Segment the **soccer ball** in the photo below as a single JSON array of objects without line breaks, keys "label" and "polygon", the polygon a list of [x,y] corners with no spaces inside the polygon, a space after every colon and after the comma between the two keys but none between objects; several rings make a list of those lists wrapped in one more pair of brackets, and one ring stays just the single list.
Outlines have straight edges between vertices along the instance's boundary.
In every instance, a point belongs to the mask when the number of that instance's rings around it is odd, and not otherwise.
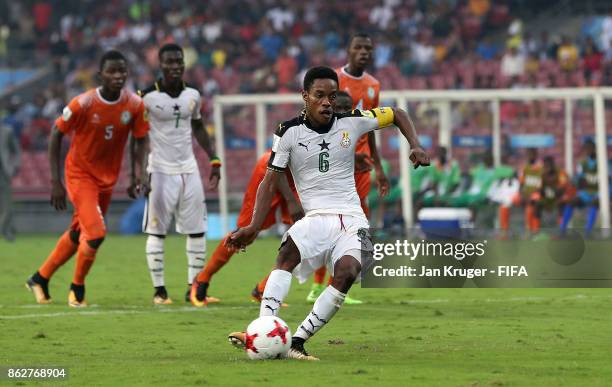
[{"label": "soccer ball", "polygon": [[274,359],[284,358],[291,346],[291,333],[289,328],[283,320],[274,316],[262,316],[251,322],[246,329],[246,342],[245,349],[248,356],[251,360]]}]

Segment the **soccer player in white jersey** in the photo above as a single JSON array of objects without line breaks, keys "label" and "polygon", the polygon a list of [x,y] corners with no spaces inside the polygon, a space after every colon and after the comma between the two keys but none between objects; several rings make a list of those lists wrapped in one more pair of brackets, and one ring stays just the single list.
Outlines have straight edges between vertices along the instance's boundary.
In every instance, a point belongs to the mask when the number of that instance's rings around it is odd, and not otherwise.
[{"label": "soccer player in white jersey", "polygon": [[208,134],[204,127],[201,114],[201,97],[198,90],[185,84],[182,77],[185,69],[183,51],[181,47],[175,44],[167,44],[159,49],[159,58],[162,75],[152,86],[140,92],[149,118],[151,151],[149,155],[147,168],[151,190],[148,195],[143,222],[143,232],[148,234],[146,245],[146,258],[155,290],[153,301],[156,304],[168,304],[172,303],[164,284],[164,240],[174,215],[176,224],[176,231],[187,235],[186,248],[188,263],[188,285],[186,301],[189,302],[189,293],[192,280],[203,267],[206,259],[206,247],[205,234],[207,230],[205,198],[199,171],[192,147],[192,134],[200,145],[209,156],[212,168],[209,180],[210,188],[216,188],[220,177],[220,160],[216,156]]},{"label": "soccer player in white jersey", "polygon": [[[305,75],[302,94],[305,105],[305,115],[282,123],[275,134],[267,173],[259,187],[252,222],[236,231],[228,238],[227,243],[236,249],[243,249],[254,241],[260,229],[272,196],[285,169],[289,166],[306,216],[292,225],[283,237],[275,268],[270,275],[263,294],[259,316],[276,315],[289,290],[292,274],[302,282],[323,264],[327,264],[334,281],[319,296],[311,311],[295,332],[288,356],[295,359],[318,360],[305,351],[304,343],[326,324],[337,312],[353,283],[358,280],[361,267],[362,238],[368,238],[368,222],[360,205],[360,200],[355,187],[354,168],[356,142],[362,135],[376,129],[396,125],[411,147],[410,159],[415,167],[430,164],[429,157],[421,146],[410,118],[402,109],[383,107],[365,111],[358,110],[345,114],[333,114],[333,104],[338,91],[338,77],[333,69],[326,67],[313,67]],[[243,348],[250,340],[243,331],[229,334],[230,343]]]}]

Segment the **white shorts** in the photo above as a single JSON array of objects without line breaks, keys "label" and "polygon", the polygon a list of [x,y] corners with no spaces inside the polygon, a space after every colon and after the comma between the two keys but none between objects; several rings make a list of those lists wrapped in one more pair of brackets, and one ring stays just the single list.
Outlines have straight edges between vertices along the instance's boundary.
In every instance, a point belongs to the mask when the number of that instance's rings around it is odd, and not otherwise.
[{"label": "white shorts", "polygon": [[[352,256],[361,263],[362,239],[365,235],[369,239],[369,223],[365,217],[331,214],[319,214],[304,217],[290,227],[283,237],[283,244],[290,235],[300,253],[301,263],[294,269],[293,274],[301,284],[305,282],[314,271],[325,265],[333,277],[335,263],[346,254]],[[363,248],[371,244],[363,244]]]},{"label": "white shorts", "polygon": [[207,231],[207,213],[203,187],[199,173],[173,174],[166,174],[158,172],[153,172],[149,175],[150,179],[151,190],[146,201],[145,212],[143,220],[143,232],[148,234],[165,235],[168,231],[174,215],[176,223],[176,232],[183,234],[199,234]]}]

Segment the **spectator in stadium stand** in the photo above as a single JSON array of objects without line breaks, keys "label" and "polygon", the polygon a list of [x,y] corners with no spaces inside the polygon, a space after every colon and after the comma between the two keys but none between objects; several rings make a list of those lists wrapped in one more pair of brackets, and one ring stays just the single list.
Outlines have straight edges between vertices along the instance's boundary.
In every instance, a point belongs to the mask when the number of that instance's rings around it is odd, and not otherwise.
[{"label": "spectator in stadium stand", "polygon": [[578,64],[578,50],[576,46],[572,43],[568,37],[564,35],[561,40],[561,43],[557,50],[557,59],[561,69],[565,71],[572,71],[576,69]]},{"label": "spectator in stadium stand", "polygon": [[603,51],[603,59],[604,63],[608,65],[612,64],[612,44],[609,44],[607,48]]},{"label": "spectator in stadium stand", "polygon": [[382,4],[373,8],[369,16],[369,22],[374,25],[378,26],[382,31],[387,30],[388,26],[390,22],[393,18],[393,8],[387,4]]},{"label": "spectator in stadium stand", "polygon": [[514,19],[508,28],[508,38],[506,41],[506,47],[510,48],[511,47],[515,47],[519,48],[522,44],[522,40],[523,24],[520,19]]},{"label": "spectator in stadium stand", "polygon": [[492,60],[496,57],[499,50],[497,46],[492,41],[489,35],[483,37],[482,41],[478,45],[476,49],[477,54],[483,59],[488,60]]},{"label": "spectator in stadium stand", "polygon": [[279,52],[283,45],[283,39],[279,34],[275,33],[271,26],[266,22],[263,27],[263,32],[259,38],[258,43],[262,49],[266,58],[271,61],[275,61],[277,59]]},{"label": "spectator in stadium stand", "polygon": [[557,56],[557,51],[558,45],[554,42],[550,40],[548,31],[545,30],[540,33],[540,39],[538,45],[538,51],[540,56],[540,60],[545,60],[549,59],[552,60],[556,60]]},{"label": "spectator in stadium stand", "polygon": [[525,68],[525,58],[519,51],[517,46],[513,44],[507,51],[502,58],[501,65],[501,72],[503,76],[509,77],[520,76],[524,74]]},{"label": "spectator in stadium stand", "polygon": [[468,6],[471,13],[476,16],[483,17],[489,12],[491,4],[490,5],[490,0],[469,0]]},{"label": "spectator in stadium stand", "polygon": [[284,7],[279,5],[279,6],[272,8],[267,11],[266,16],[270,21],[275,31],[281,32],[287,29],[293,25],[295,18],[294,10],[288,7],[289,2],[283,2]]},{"label": "spectator in stadium stand", "polygon": [[0,234],[5,239],[12,242],[15,238],[16,231],[13,218],[13,211],[11,185],[12,178],[17,174],[20,163],[20,147],[19,142],[11,127],[0,123]]},{"label": "spectator in stadium stand", "polygon": [[538,72],[540,68],[540,61],[536,52],[531,52],[527,57],[525,65],[525,70],[526,74],[535,76]]},{"label": "spectator in stadium stand", "polygon": [[604,52],[611,48],[612,48],[612,9],[608,14],[603,20],[601,25],[600,42],[600,46]]},{"label": "spectator in stadium stand", "polygon": [[388,65],[391,60],[393,56],[393,46],[389,39],[381,38],[377,43],[374,52],[374,68],[378,69],[382,68]]},{"label": "spectator in stadium stand", "polygon": [[51,59],[53,63],[54,69],[53,74],[56,80],[61,80],[64,76],[68,64],[69,58],[69,48],[67,42],[61,36],[58,32],[54,32],[51,36],[50,41],[51,42],[50,49]]},{"label": "spectator in stadium stand", "polygon": [[435,51],[433,46],[429,43],[428,39],[425,35],[425,33],[421,33],[419,38],[412,46],[412,51],[413,59],[416,64],[417,68],[417,72],[422,75],[431,75],[433,68],[433,63]]},{"label": "spectator in stadium stand", "polygon": [[276,73],[277,81],[281,89],[285,91],[290,91],[294,86],[292,83],[295,79],[298,68],[298,65],[296,59],[290,55],[287,48],[283,48],[280,55],[275,63],[274,68]]},{"label": "spectator in stadium stand", "polygon": [[21,99],[16,94],[10,98],[9,102],[6,116],[2,119],[1,124],[10,127],[17,138],[21,138],[21,135],[24,124],[23,121],[19,115],[19,111],[21,107]]},{"label": "spectator in stadium stand", "polygon": [[583,51],[582,55],[583,61],[583,65],[586,79],[590,79],[592,74],[601,70],[602,66],[603,55],[597,48],[592,38],[591,37],[587,37]]},{"label": "spectator in stadium stand", "polygon": [[399,61],[399,69],[402,75],[406,77],[410,76],[414,74],[416,70],[416,64],[413,59],[410,47],[406,47],[402,52]]}]

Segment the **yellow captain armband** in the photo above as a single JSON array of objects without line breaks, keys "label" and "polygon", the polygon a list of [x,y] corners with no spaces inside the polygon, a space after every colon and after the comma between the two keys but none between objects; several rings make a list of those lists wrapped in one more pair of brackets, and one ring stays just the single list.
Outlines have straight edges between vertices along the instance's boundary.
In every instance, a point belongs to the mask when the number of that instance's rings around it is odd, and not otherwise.
[{"label": "yellow captain armband", "polygon": [[371,114],[369,116],[376,118],[378,122],[378,126],[382,128],[393,124],[394,120],[394,113],[392,107],[377,107],[366,112]]}]

